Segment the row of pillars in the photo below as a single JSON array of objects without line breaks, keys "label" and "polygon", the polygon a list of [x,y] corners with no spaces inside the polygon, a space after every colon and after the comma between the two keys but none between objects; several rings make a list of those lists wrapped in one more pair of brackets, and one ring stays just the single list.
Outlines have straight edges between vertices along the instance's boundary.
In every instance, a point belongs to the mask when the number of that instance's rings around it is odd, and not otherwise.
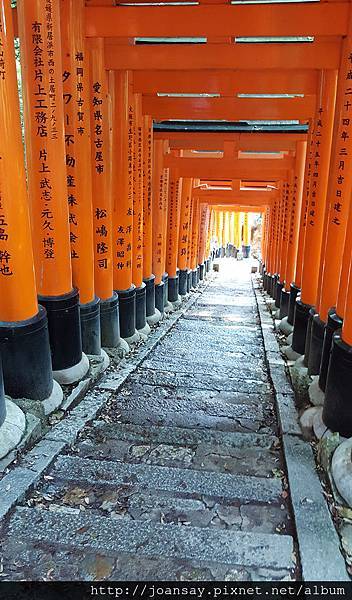
[{"label": "row of pillars", "polygon": [[167,141],[153,140],[152,119],[141,112],[141,95],[133,92],[132,72],[106,72],[104,65],[103,40],[84,38],[84,0],[20,0],[17,7],[23,100],[24,141],[22,136],[14,43],[13,19],[9,0],[0,0],[0,335],[3,381],[0,385],[0,429],[7,423],[9,404],[4,401],[4,392],[13,399],[28,399],[41,402],[47,415],[59,406],[63,397],[61,385],[79,381],[89,370],[89,356],[99,357],[107,364],[109,359],[103,347],[125,350],[150,332],[150,325],[156,323],[165,312],[176,309],[182,298],[203,279],[209,270],[212,243],[210,223],[215,221],[215,211],[197,198],[200,180],[180,177],[177,171],[164,167],[164,155],[169,152]]},{"label": "row of pillars", "polygon": [[227,210],[215,209],[212,213],[212,226],[211,235],[214,258],[231,257],[237,258],[242,257],[247,259],[250,255],[251,230],[250,213],[235,211],[230,206]]},{"label": "row of pillars", "polygon": [[326,427],[345,436],[352,436],[352,181],[352,94],[351,79],[352,57],[352,38],[350,34],[344,41],[339,71],[321,72],[315,117],[311,125],[307,142],[298,142],[294,169],[282,183],[279,197],[275,203],[267,209],[264,218],[264,232],[262,245],[264,288],[274,298],[280,320],[280,328],[289,338],[290,345],[285,351],[288,358],[296,361],[296,367],[313,379],[308,391],[313,404],[323,404],[322,418]]}]

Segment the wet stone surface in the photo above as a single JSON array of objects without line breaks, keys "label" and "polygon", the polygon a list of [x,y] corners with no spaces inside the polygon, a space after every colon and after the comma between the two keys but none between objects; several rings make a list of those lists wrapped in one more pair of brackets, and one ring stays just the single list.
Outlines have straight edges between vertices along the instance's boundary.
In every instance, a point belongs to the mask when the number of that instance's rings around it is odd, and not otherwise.
[{"label": "wet stone surface", "polygon": [[262,337],[248,264],[230,260],[223,262],[222,272],[121,386],[116,386],[100,414],[83,429],[74,445],[61,454],[42,479],[0,529],[2,579],[89,580],[223,580],[228,581],[293,580],[298,574],[294,546],[295,534],[276,415],[274,409],[274,398],[266,367]]}]

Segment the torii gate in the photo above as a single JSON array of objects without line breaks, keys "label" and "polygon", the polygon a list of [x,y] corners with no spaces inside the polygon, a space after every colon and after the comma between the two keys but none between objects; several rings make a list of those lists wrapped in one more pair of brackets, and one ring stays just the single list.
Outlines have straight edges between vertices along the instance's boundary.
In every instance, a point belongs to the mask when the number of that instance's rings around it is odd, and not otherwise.
[{"label": "torii gate", "polygon": [[[292,351],[304,355],[311,374],[320,377],[314,393],[325,394],[324,419],[327,425],[349,436],[352,432],[352,419],[348,406],[351,391],[352,297],[351,256],[352,252],[351,167],[350,77],[352,48],[350,3],[337,1],[297,4],[244,4],[150,5],[109,0],[18,0],[17,10],[11,10],[9,0],[0,0],[0,160],[1,220],[0,231],[0,306],[5,390],[8,395],[39,401],[49,413],[62,401],[61,385],[79,380],[89,369],[87,354],[108,362],[102,347],[125,347],[148,334],[149,326],[179,303],[179,270],[189,270],[193,284],[197,284],[200,258],[204,269],[206,242],[212,198],[199,202],[201,181],[275,182],[271,203],[257,205],[265,209],[263,251],[265,287],[272,292],[288,327],[294,322]],[[23,85],[27,183],[23,161],[13,38],[19,34]],[[241,185],[240,205],[251,211],[251,203]],[[0,427],[7,415],[1,398]],[[333,342],[329,373],[327,377],[332,337]]]}]

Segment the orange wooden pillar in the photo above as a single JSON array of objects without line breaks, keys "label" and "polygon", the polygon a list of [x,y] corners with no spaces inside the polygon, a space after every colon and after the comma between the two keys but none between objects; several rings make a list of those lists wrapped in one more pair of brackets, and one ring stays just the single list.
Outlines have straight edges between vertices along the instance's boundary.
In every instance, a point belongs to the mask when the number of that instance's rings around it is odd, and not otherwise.
[{"label": "orange wooden pillar", "polygon": [[168,202],[167,238],[166,265],[166,269],[168,276],[168,301],[176,306],[179,301],[179,286],[178,261],[179,228],[180,220],[182,185],[182,181],[176,170],[171,170],[170,175]]},{"label": "orange wooden pillar", "polygon": [[[11,9],[8,0],[0,0],[0,7],[0,338],[3,372],[0,365],[0,431],[1,443],[0,458],[4,457],[20,440],[25,430],[25,419],[19,408],[4,398],[4,385],[6,394],[14,398],[25,398],[44,402],[44,412],[51,412],[50,402],[54,402],[52,410],[60,404],[63,396],[58,384],[53,390],[53,381],[47,318],[45,308],[38,306],[37,297],[25,171],[23,146],[21,136],[20,115],[14,49],[14,35]],[[9,421],[7,412],[10,407],[12,414]]]},{"label": "orange wooden pillar", "polygon": [[24,102],[24,112],[28,182],[37,288],[40,302],[47,310],[54,376],[59,382],[70,383],[78,380],[87,372],[89,365],[87,358],[82,353],[78,290],[72,286],[69,214],[67,199],[66,158],[64,128],[64,100],[63,96],[59,0],[53,0],[48,4],[35,0],[31,2],[20,2],[17,9],[20,41]]},{"label": "orange wooden pillar", "polygon": [[349,98],[350,94],[349,74],[351,67],[352,37],[348,36],[344,41],[341,54],[341,61],[338,78],[338,85],[334,127],[333,150],[330,166],[327,200],[329,204],[325,232],[324,257],[321,273],[316,309],[318,314],[313,318],[309,359],[309,372],[313,375],[319,375],[319,384],[315,381],[310,393],[323,393],[325,389],[333,332],[341,326],[343,313],[337,315],[336,308],[339,296],[339,310],[344,311],[344,302],[348,281],[348,264],[352,247],[345,246],[346,231],[351,202],[352,182],[351,162],[352,150],[352,124]]},{"label": "orange wooden pillar", "polygon": [[283,195],[282,214],[281,239],[281,245],[278,260],[278,278],[276,286],[275,305],[279,310],[281,307],[281,300],[282,290],[284,289],[286,278],[286,272],[288,248],[289,232],[290,223],[292,208],[291,210],[293,191],[293,173],[290,172],[286,183],[284,187]]},{"label": "orange wooden pillar", "polygon": [[307,218],[302,274],[301,297],[296,302],[292,347],[295,352],[301,355],[305,354],[305,361],[308,366],[309,347],[305,348],[306,342],[310,340],[307,330],[310,317],[310,309],[316,305],[318,293],[318,281],[321,256],[323,229],[327,203],[327,189],[335,107],[337,76],[336,71],[327,71],[321,73],[317,98],[317,105],[313,133],[313,146],[312,167],[309,204]]},{"label": "orange wooden pillar", "polygon": [[112,215],[113,237],[112,241],[113,279],[113,287],[119,298],[119,311],[120,337],[131,345],[141,338],[136,331],[136,295],[135,286],[132,282],[133,195],[134,134],[133,130],[134,118],[134,103],[132,85],[132,73],[128,71],[110,71],[109,76],[109,87],[111,98],[111,159],[113,167],[111,179],[112,199]]},{"label": "orange wooden pillar", "polygon": [[[291,323],[288,319],[289,315],[289,305],[291,293],[291,287],[293,283],[294,275],[296,267],[299,235],[299,228],[302,206],[302,201],[307,143],[303,142],[297,142],[296,149],[296,155],[294,177],[292,184],[292,197],[290,205],[289,225],[285,276],[284,287],[281,293],[280,308],[280,319],[287,318],[288,325],[293,326],[293,317]],[[286,331],[289,333],[290,328]]]},{"label": "orange wooden pillar", "polygon": [[136,330],[143,335],[148,335],[150,332],[150,328],[146,318],[146,285],[143,280],[143,218],[144,190],[143,171],[144,167],[143,150],[144,145],[143,138],[143,130],[142,99],[141,94],[134,94],[134,107],[133,130],[134,139],[133,144],[133,223],[132,250],[132,280],[136,288]]},{"label": "orange wooden pillar", "polygon": [[[228,210],[224,211],[224,236],[225,254],[228,258],[229,257],[229,253],[230,235],[230,214]],[[200,217],[202,221],[203,216],[201,211],[201,213]]]},{"label": "orange wooden pillar", "polygon": [[153,272],[153,206],[152,202],[153,194],[153,130],[152,118],[145,114],[143,117],[143,212],[143,281],[146,286],[146,316],[149,326],[156,323],[161,319],[161,314],[155,305],[155,276]]},{"label": "orange wooden pillar", "polygon": [[327,322],[326,324],[319,379],[319,388],[325,395],[323,414],[323,421],[328,427],[344,436],[350,437],[352,433],[351,399],[352,395],[352,314],[351,306],[352,298],[352,204],[351,200],[352,184],[351,170],[352,146],[351,142],[352,130],[352,110],[350,78],[351,68],[352,38],[351,13],[350,9],[349,32],[343,43],[339,75],[335,127],[335,144],[333,160],[331,164],[329,186],[330,211],[328,219],[326,251],[320,302],[320,319]]},{"label": "orange wooden pillar", "polygon": [[[200,205],[199,222],[199,229],[198,252],[198,263],[197,267],[199,268],[199,280],[204,281],[205,269],[206,246],[208,234],[209,222],[210,213],[208,204],[203,203]],[[228,215],[227,220],[228,237],[230,237],[229,226],[229,218],[230,214],[227,210],[226,213]]]},{"label": "orange wooden pillar", "polygon": [[192,185],[190,201],[189,218],[189,231],[187,247],[187,292],[191,292],[193,279],[192,263],[192,254],[193,240],[194,208],[195,199],[194,194],[194,179]]},{"label": "orange wooden pillar", "polygon": [[189,260],[188,247],[190,235],[190,221],[191,203],[193,183],[193,178],[184,178],[182,183],[181,202],[178,251],[179,284],[179,294],[184,297],[187,293],[187,280],[189,268]]},{"label": "orange wooden pillar", "polygon": [[[191,237],[190,258],[191,280],[191,286],[194,290],[197,287],[199,279],[198,277],[199,271],[197,268],[197,254],[198,244],[199,224],[200,208],[198,198],[195,196],[193,196],[192,207],[192,233]],[[222,231],[222,222],[221,223],[221,233]]]},{"label": "orange wooden pillar", "polygon": [[243,257],[245,258],[249,258],[250,254],[250,244],[251,242],[250,237],[250,232],[249,215],[246,211],[244,214],[243,212],[243,228],[242,247]]},{"label": "orange wooden pillar", "polygon": [[79,290],[82,346],[83,351],[88,354],[101,354],[100,318],[99,300],[94,293],[94,263],[92,197],[92,181],[88,174],[91,168],[90,145],[91,136],[90,121],[90,90],[89,58],[85,43],[84,30],[84,1],[63,0],[60,5],[61,25],[65,138],[67,185],[67,200],[69,208],[69,216],[72,274],[73,285]]},{"label": "orange wooden pillar", "polygon": [[217,238],[218,236],[219,252],[219,257],[223,257],[225,255],[224,238],[224,212],[219,210],[218,213],[218,233]]},{"label": "orange wooden pillar", "polygon": [[163,159],[165,143],[163,140],[155,140],[154,143],[152,181],[153,188],[152,207],[153,212],[152,229],[152,244],[153,248],[152,261],[152,269],[155,276],[155,304],[160,313],[164,314],[164,301],[165,295],[164,291],[165,285],[163,279],[165,269],[164,256],[165,237],[164,230],[164,216],[167,211],[167,207],[166,198],[164,192],[166,171],[163,167]]}]

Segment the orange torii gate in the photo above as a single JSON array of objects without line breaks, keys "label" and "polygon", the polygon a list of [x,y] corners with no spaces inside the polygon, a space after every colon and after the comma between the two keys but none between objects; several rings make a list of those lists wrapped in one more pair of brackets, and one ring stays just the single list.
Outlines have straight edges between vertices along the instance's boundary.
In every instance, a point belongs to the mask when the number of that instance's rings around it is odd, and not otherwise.
[{"label": "orange torii gate", "polygon": [[[290,357],[298,358],[315,378],[311,393],[325,403],[323,417],[327,425],[349,436],[352,432],[352,418],[347,405],[352,386],[351,237],[350,96],[351,17],[350,2],[336,1],[308,3],[163,5],[109,0],[51,0],[45,5],[38,1],[18,0],[18,8],[11,11],[10,0],[0,0],[0,97],[2,104],[0,124],[1,163],[12,173],[17,192],[13,192],[4,166],[0,171],[0,269],[1,313],[0,340],[6,350],[3,364],[5,393],[43,402],[48,413],[61,402],[61,390],[54,386],[52,376],[61,383],[73,383],[86,374],[90,364],[85,353],[107,363],[102,346],[128,350],[166,310],[172,310],[209,268],[210,230],[238,230],[237,213],[262,212],[264,222],[263,263],[264,287],[273,295],[285,331],[294,331]],[[19,35],[22,69],[27,183],[23,163],[15,73],[13,37]],[[0,404],[0,427],[6,416],[3,397]],[[17,213],[9,202],[14,193],[18,199]],[[247,224],[242,245],[249,247]],[[19,332],[28,331],[27,348]],[[37,385],[30,373],[41,372]],[[26,367],[14,368],[15,359]]]}]

